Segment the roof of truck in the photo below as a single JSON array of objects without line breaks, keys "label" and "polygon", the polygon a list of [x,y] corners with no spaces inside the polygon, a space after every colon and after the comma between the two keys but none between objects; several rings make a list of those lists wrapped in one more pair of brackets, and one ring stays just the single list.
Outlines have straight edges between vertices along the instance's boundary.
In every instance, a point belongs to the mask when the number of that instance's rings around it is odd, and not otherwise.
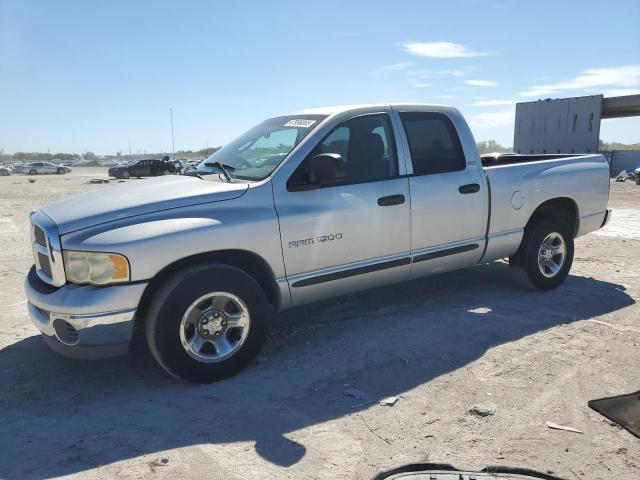
[{"label": "roof of truck", "polygon": [[369,108],[398,107],[408,106],[415,107],[422,107],[430,109],[436,108],[440,109],[445,108],[450,108],[449,106],[437,104],[413,103],[378,103],[376,104],[364,104],[344,105],[319,107],[301,110],[293,112],[291,114],[316,114],[331,115],[340,113],[346,111],[364,108]]}]

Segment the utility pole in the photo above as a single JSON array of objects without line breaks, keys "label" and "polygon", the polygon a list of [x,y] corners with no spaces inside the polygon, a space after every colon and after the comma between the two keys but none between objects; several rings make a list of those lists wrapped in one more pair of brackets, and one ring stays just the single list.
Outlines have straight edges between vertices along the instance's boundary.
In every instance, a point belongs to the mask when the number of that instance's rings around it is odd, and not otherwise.
[{"label": "utility pole", "polygon": [[172,159],[175,159],[175,149],[174,136],[173,117],[172,112],[172,108],[170,108],[170,118],[171,126],[172,146]]},{"label": "utility pole", "polygon": [[131,149],[131,145],[130,141],[128,141],[129,151],[129,160],[131,160],[132,154]]}]

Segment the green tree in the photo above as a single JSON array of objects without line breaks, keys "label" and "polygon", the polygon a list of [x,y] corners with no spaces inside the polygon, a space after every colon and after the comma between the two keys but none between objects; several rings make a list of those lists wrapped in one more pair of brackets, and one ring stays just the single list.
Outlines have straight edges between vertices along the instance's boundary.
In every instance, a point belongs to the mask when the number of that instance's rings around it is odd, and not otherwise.
[{"label": "green tree", "polygon": [[484,140],[477,142],[477,147],[481,155],[482,154],[496,152],[511,152],[513,147],[505,147],[501,145],[497,142],[492,139],[490,140]]}]

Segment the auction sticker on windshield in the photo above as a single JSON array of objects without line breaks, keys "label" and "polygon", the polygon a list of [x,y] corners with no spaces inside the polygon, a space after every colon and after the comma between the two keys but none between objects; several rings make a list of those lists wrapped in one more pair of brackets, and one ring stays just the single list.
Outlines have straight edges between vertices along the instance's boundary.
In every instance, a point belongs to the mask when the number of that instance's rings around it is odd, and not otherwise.
[{"label": "auction sticker on windshield", "polygon": [[288,127],[293,127],[308,128],[315,124],[317,120],[301,119],[293,119],[284,124],[283,126]]}]

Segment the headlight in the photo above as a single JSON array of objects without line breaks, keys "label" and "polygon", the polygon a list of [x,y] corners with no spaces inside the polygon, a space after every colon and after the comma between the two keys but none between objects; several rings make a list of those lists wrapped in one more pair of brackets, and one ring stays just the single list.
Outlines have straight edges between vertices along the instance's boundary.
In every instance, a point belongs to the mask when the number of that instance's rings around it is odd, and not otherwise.
[{"label": "headlight", "polygon": [[109,284],[127,282],[130,280],[130,270],[128,260],[124,256],[113,253],[91,252],[64,250],[63,253],[65,272],[67,281],[78,284],[108,285]]}]

